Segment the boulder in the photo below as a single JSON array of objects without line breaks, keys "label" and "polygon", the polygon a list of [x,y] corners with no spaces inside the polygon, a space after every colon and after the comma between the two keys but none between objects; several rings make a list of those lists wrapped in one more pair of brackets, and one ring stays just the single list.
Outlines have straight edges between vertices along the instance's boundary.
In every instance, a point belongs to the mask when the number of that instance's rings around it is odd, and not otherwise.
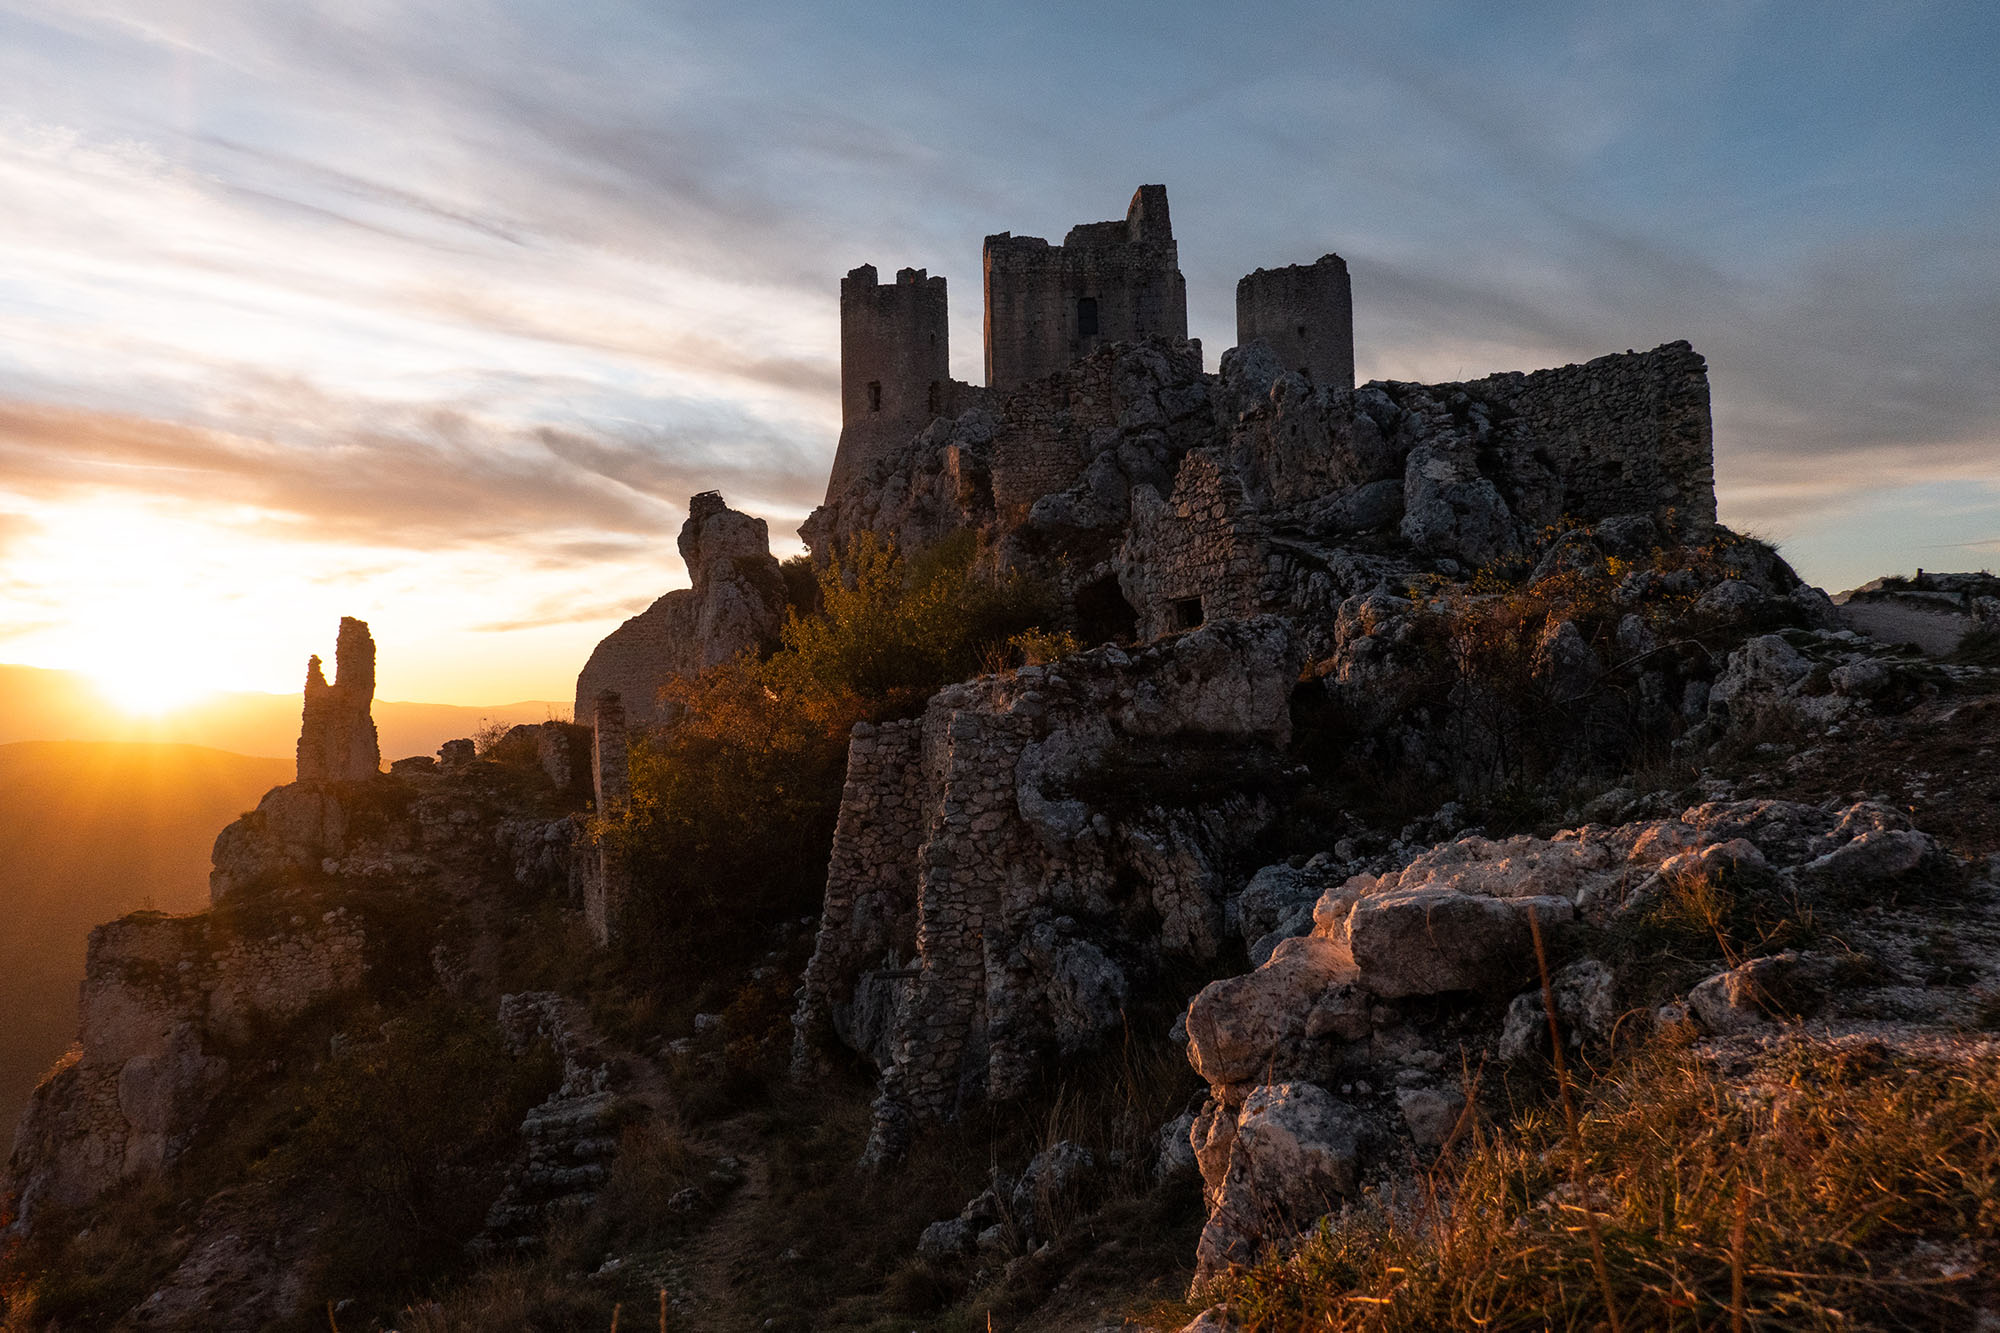
[{"label": "boulder", "polygon": [[1188,1013],[1189,1059],[1198,1073],[1212,1084],[1240,1082],[1263,1073],[1281,1056],[1284,1048],[1306,1036],[1306,1025],[1316,1003],[1335,985],[1358,976],[1352,954],[1341,942],[1314,935],[1285,940],[1277,947],[1269,962],[1252,973],[1212,983],[1196,997]]},{"label": "boulder", "polygon": [[1528,913],[1535,912],[1545,934],[1569,922],[1575,913],[1568,899],[1550,896],[1503,899],[1439,888],[1419,888],[1363,897],[1356,903],[1346,922],[1347,941],[1362,984],[1384,999],[1486,989],[1517,984],[1536,969]]},{"label": "boulder", "polygon": [[1196,1290],[1229,1265],[1249,1261],[1262,1241],[1299,1232],[1355,1191],[1357,1180],[1356,1126],[1352,1114],[1325,1089],[1313,1083],[1293,1082],[1259,1086],[1245,1098],[1224,1152],[1199,1153],[1214,1208],[1197,1246]]}]

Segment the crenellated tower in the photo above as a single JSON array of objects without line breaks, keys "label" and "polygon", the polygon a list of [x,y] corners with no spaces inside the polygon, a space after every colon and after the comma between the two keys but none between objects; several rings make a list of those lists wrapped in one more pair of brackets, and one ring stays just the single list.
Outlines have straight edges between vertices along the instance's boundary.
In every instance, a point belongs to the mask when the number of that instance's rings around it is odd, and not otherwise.
[{"label": "crenellated tower", "polygon": [[841,368],[843,425],[826,495],[834,499],[885,451],[902,445],[937,416],[948,414],[953,403],[948,351],[948,313],[945,277],[929,277],[924,269],[900,269],[893,284],[878,284],[874,266],[865,264],[849,272],[841,284]]}]

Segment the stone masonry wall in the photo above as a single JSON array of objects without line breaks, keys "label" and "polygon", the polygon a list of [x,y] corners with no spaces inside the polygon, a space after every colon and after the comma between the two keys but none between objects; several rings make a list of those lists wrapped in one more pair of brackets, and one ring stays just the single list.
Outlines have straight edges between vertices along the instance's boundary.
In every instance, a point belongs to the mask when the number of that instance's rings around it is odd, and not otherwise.
[{"label": "stone masonry wall", "polygon": [[1261,339],[1274,352],[1284,369],[1304,374],[1318,388],[1350,391],[1354,386],[1354,352],[1351,280],[1345,261],[1337,254],[1327,254],[1311,265],[1295,265],[1269,270],[1260,268],[1240,280],[1236,290],[1236,335],[1239,348]]},{"label": "stone masonry wall", "polygon": [[799,1028],[794,1043],[794,1066],[802,1075],[817,1065],[822,1052],[835,1039],[886,1067],[893,1054],[886,1048],[894,1013],[903,991],[904,969],[913,956],[918,850],[927,827],[923,815],[923,720],[918,718],[875,724],[857,723],[852,736],[815,951],[802,980],[800,1013],[815,1029]]},{"label": "stone masonry wall", "polygon": [[1119,561],[1120,589],[1139,615],[1139,637],[1149,638],[1193,627],[1211,618],[1246,618],[1260,613],[1283,589],[1266,580],[1267,531],[1262,515],[1248,504],[1237,473],[1221,465],[1210,450],[1196,450],[1182,462],[1171,497],[1161,502],[1157,492],[1143,487],[1133,497],[1133,522]]},{"label": "stone masonry wall", "polygon": [[1585,363],[1529,373],[1508,372],[1458,386],[1474,396],[1503,404],[1525,419],[1534,438],[1550,452],[1563,483],[1565,513],[1586,522],[1627,513],[1646,513],[1672,530],[1698,538],[1714,524],[1716,517],[1709,387],[1705,361],[1683,340],[1640,353],[1612,354]]},{"label": "stone masonry wall", "polygon": [[1186,339],[1186,293],[1163,186],[1149,185],[1136,191],[1123,222],[1084,224],[1072,229],[1058,247],[1038,237],[987,236],[984,247],[986,373],[988,386],[1006,392],[1067,368],[1101,346],[1153,336]]},{"label": "stone masonry wall", "polygon": [[[1115,1029],[1134,978],[1159,965],[1163,953],[1212,958],[1222,939],[1220,859],[1262,826],[1261,806],[1209,776],[1272,759],[1289,730],[1289,697],[1300,664],[1295,639],[1280,622],[1268,618],[1248,623],[1219,622],[1130,654],[1111,646],[1038,668],[950,687],[931,700],[921,721],[857,739],[826,915],[797,1016],[799,1068],[806,1071],[829,1034],[886,1055],[870,1153],[893,1156],[914,1124],[952,1117],[973,1100],[1007,1100],[1025,1091],[1045,1053],[1079,1053]],[[871,957],[900,956],[905,941],[914,942],[913,964],[893,970],[902,984],[884,1040],[853,1020],[871,982],[861,966]],[[1148,782],[1164,781],[1177,792],[1190,779],[1211,785],[1206,797],[1170,809],[1146,805]],[[857,885],[857,856],[902,850],[900,867],[874,866]],[[1148,777],[1112,782],[1092,776],[1119,762],[1139,763]],[[1113,815],[1090,803],[1103,790],[1138,806]]]},{"label": "stone masonry wall", "polygon": [[828,484],[828,497],[840,495],[886,451],[893,451],[932,419],[947,413],[946,394],[949,384],[947,279],[916,269],[901,269],[892,284],[878,284],[875,267],[863,264],[846,275],[840,287],[842,430]]}]

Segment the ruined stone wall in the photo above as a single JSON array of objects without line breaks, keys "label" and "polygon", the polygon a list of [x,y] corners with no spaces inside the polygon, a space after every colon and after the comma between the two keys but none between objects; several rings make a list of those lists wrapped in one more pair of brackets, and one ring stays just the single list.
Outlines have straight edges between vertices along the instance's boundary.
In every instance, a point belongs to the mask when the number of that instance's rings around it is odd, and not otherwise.
[{"label": "ruined stone wall", "polygon": [[1585,363],[1529,373],[1509,372],[1457,386],[1475,397],[1498,403],[1521,415],[1535,439],[1550,455],[1563,485],[1565,514],[1586,521],[1633,513],[1650,515],[1668,530],[1698,539],[1716,519],[1709,387],[1705,361],[1683,340],[1640,353],[1612,354]]},{"label": "ruined stone wall", "polygon": [[323,677],[320,658],[310,657],[304,689],[301,735],[297,745],[297,779],[302,782],[355,780],[372,776],[381,770],[379,743],[371,712],[375,681],[376,648],[365,622],[343,616],[337,633],[335,681],[330,686]]},{"label": "ruined stone wall", "polygon": [[1284,368],[1305,375],[1316,387],[1350,391],[1354,386],[1353,314],[1350,275],[1342,257],[1329,253],[1311,265],[1295,265],[1269,270],[1260,268],[1240,280],[1236,290],[1236,326],[1238,347],[1260,340],[1270,347]]},{"label": "ruined stone wall", "polygon": [[[1127,442],[1131,435],[1184,426],[1190,415],[1206,416],[1206,399],[1191,389],[1201,381],[1201,351],[1199,342],[1155,340],[1143,344],[1103,349],[1061,373],[1007,395],[991,445],[990,484],[993,503],[1003,523],[1019,523],[1036,501],[1079,484],[1098,456]],[[1164,386],[1177,386],[1181,391],[1159,402]]]},{"label": "ruined stone wall", "polygon": [[846,490],[883,452],[895,448],[937,416],[949,414],[948,305],[945,277],[930,277],[922,269],[900,269],[894,284],[878,284],[876,268],[863,264],[842,280],[840,293],[841,335],[842,431],[828,485],[830,499]]},{"label": "ruined stone wall", "polygon": [[[613,690],[600,691],[593,708],[592,774],[596,806],[599,817],[615,817],[630,807],[631,791],[626,715],[619,695]],[[596,945],[606,947],[620,936],[632,889],[629,869],[615,848],[601,841],[596,845],[594,866],[583,882],[583,905],[586,924]]]},{"label": "ruined stone wall", "polygon": [[1139,636],[1148,638],[1194,627],[1211,618],[1246,618],[1260,613],[1285,591],[1266,571],[1268,536],[1263,517],[1248,503],[1239,477],[1209,450],[1196,450],[1183,460],[1171,497],[1161,502],[1157,492],[1145,487],[1134,495],[1133,520],[1119,563],[1121,592],[1139,614]]},{"label": "ruined stone wall", "polygon": [[[951,686],[931,700],[921,720],[857,737],[822,930],[795,1021],[802,1071],[829,1034],[890,1061],[883,1072],[872,1152],[893,1154],[913,1124],[952,1117],[969,1101],[1018,1097],[1047,1053],[1077,1054],[1115,1029],[1132,986],[1167,954],[1212,958],[1222,939],[1220,861],[1261,827],[1264,808],[1211,775],[1274,760],[1289,729],[1289,697],[1300,663],[1292,634],[1269,618],[1246,624],[1221,622],[1130,654],[1110,646],[1042,667]],[[1204,796],[1171,810],[1147,802],[1148,782],[1163,782],[1181,796],[1194,768],[1203,772]],[[912,945],[911,965],[870,974],[864,965]],[[1139,764],[1146,776],[1108,780],[1097,775],[1120,763]],[[856,1012],[885,1012],[893,1001],[886,1034],[856,1020]],[[1131,805],[1112,812],[1095,803],[1108,797]],[[900,993],[867,990],[889,979]]]},{"label": "ruined stone wall", "polygon": [[803,978],[799,1012],[802,1022],[794,1041],[794,1066],[801,1074],[816,1066],[824,1050],[835,1040],[886,1066],[894,1055],[887,1047],[894,1013],[904,991],[902,973],[915,951],[916,858],[926,827],[923,815],[923,722],[919,718],[856,726],[852,736],[815,950]]},{"label": "ruined stone wall", "polygon": [[89,1202],[122,1181],[164,1170],[190,1145],[229,1071],[232,1050],[266,1025],[283,1025],[323,999],[358,990],[367,979],[366,938],[359,921],[338,907],[312,919],[295,918],[276,930],[244,931],[207,914],[183,917],[142,912],[99,927],[90,936],[80,1002],[79,1043],[71,1059],[36,1089],[17,1134],[7,1182],[17,1192],[23,1221],[44,1205],[73,1206]]},{"label": "ruined stone wall", "polygon": [[1069,232],[1061,246],[1050,246],[1045,239],[1003,233],[985,238],[984,248],[986,380],[989,386],[1004,392],[1063,370],[1102,345],[1152,336],[1186,339],[1186,284],[1180,271],[1164,186],[1148,185],[1135,192],[1124,221],[1080,225]]}]

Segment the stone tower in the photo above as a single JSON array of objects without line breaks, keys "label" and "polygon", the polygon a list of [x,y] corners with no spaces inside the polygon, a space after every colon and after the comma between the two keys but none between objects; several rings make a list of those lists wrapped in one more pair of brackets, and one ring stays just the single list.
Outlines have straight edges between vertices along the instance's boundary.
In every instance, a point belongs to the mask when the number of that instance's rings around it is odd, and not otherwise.
[{"label": "stone tower", "polygon": [[1125,219],[1074,226],[1057,247],[1042,238],[1003,233],[985,238],[984,249],[986,383],[1004,392],[1068,368],[1102,344],[1156,335],[1184,339],[1187,334],[1186,295],[1164,185],[1143,185],[1134,193]]},{"label": "stone tower", "polygon": [[1238,346],[1262,339],[1287,369],[1302,372],[1319,388],[1350,391],[1354,386],[1354,348],[1350,275],[1343,258],[1330,252],[1311,265],[1295,265],[1274,269],[1259,269],[1239,281],[1236,294],[1236,333]]},{"label": "stone tower", "polygon": [[376,649],[366,622],[343,616],[337,633],[335,681],[330,685],[325,681],[319,656],[309,658],[304,694],[301,734],[297,746],[297,780],[303,783],[367,779],[380,772],[380,750],[371,712],[375,678]]},{"label": "stone tower", "polygon": [[923,269],[900,269],[895,284],[877,284],[877,269],[865,264],[849,272],[841,284],[841,366],[843,425],[829,482],[828,500],[835,498],[883,452],[905,443],[934,418],[949,412],[952,387],[949,375],[946,279],[928,276]]}]

